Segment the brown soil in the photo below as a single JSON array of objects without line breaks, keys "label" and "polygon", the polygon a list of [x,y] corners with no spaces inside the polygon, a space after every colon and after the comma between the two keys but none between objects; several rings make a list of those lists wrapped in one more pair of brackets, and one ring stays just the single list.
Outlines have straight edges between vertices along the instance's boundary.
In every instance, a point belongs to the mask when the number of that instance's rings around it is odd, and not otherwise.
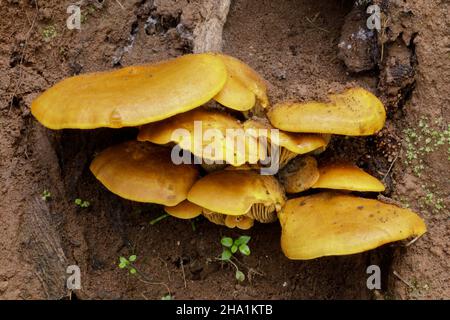
[{"label": "brown soil", "polygon": [[[0,26],[0,124],[2,131],[0,139],[0,227],[0,299],[61,299],[69,296],[65,283],[67,265],[78,264],[82,271],[82,290],[72,292],[80,299],[158,299],[165,295],[168,287],[175,299],[295,299],[450,298],[449,235],[448,211],[449,203],[449,168],[448,141],[431,152],[421,154],[410,164],[405,163],[408,157],[405,129],[419,130],[419,120],[426,116],[430,128],[439,132],[448,131],[450,92],[448,1],[379,1],[384,13],[384,32],[378,36],[372,35],[363,43],[353,42],[354,52],[339,43],[354,40],[351,35],[366,16],[359,17],[352,9],[352,1],[328,0],[236,0],[232,2],[223,32],[223,51],[240,58],[262,73],[269,82],[272,103],[287,99],[324,98],[328,92],[357,84],[377,93],[387,105],[389,117],[385,130],[374,138],[333,138],[332,145],[319,159],[343,158],[357,163],[379,178],[384,178],[388,188],[385,195],[412,207],[426,220],[429,232],[408,248],[395,244],[357,255],[325,258],[309,261],[288,261],[279,249],[280,228],[278,224],[256,226],[250,231],[252,255],[241,259],[245,271],[251,270],[249,281],[237,285],[232,269],[212,261],[221,251],[219,240],[222,235],[236,236],[243,233],[214,225],[204,220],[197,221],[195,232],[189,222],[168,218],[152,226],[148,222],[162,214],[161,207],[133,203],[116,197],[101,186],[87,169],[95,153],[114,143],[134,138],[136,129],[78,131],[74,130],[52,131],[43,128],[30,114],[30,102],[41,92],[63,78],[80,73],[160,60],[190,52],[193,48],[192,31],[202,18],[202,0],[121,1],[123,8],[115,1],[83,1],[84,18],[81,32],[66,29],[66,8],[72,1],[7,0],[0,3],[4,18]],[[117,268],[118,256],[138,254],[137,266],[145,276],[145,283]],[[382,268],[382,291],[374,292],[366,288],[366,267],[375,262]],[[93,204],[87,209],[76,208],[74,198],[89,200]],[[50,201],[43,201],[40,196],[45,188],[53,193]],[[54,38],[48,36],[49,25],[55,28]],[[417,165],[424,165],[419,175],[413,171]]]}]

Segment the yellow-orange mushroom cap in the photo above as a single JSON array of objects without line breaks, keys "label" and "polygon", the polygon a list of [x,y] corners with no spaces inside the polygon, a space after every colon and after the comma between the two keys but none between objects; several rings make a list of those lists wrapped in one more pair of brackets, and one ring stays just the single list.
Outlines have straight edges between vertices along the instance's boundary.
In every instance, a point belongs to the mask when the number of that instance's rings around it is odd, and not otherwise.
[{"label": "yellow-orange mushroom cap", "polygon": [[400,208],[394,205],[384,203],[377,200],[360,198],[355,196],[325,192],[317,194],[288,200],[279,215],[280,222],[282,227],[281,246],[284,253],[289,259],[300,260],[306,260],[325,256],[353,254],[373,249],[384,244],[422,235],[426,232],[426,226],[422,219],[409,209]]},{"label": "yellow-orange mushroom cap", "polygon": [[164,119],[179,113],[186,112],[207,102],[215,96],[223,87],[226,81],[227,75],[226,67],[220,58],[211,54],[191,54],[174,59],[153,64],[126,67],[118,70],[85,74],[65,79],[49,89],[32,102],[31,112],[38,121],[45,126],[52,129],[76,128],[83,129],[91,129],[101,127],[119,128],[129,126],[136,126]]},{"label": "yellow-orange mushroom cap", "polygon": [[254,226],[254,221],[252,218],[245,216],[232,216],[228,215],[225,217],[224,224],[229,228],[234,228],[236,227],[242,230],[247,230]]},{"label": "yellow-orange mushroom cap", "polygon": [[162,147],[135,141],[131,141],[108,148],[96,156],[90,166],[90,170],[94,175],[107,189],[123,198],[139,202],[154,203],[170,206],[174,206],[186,199],[189,190],[199,175],[195,166],[186,164],[176,165],[171,162],[170,150]]},{"label": "yellow-orange mushroom cap", "polygon": [[312,187],[316,183],[320,176],[318,167],[317,166],[317,162],[315,158],[311,156],[307,155],[298,157],[292,160],[280,171],[279,176],[280,181],[284,187],[287,193],[296,193],[304,191]]},{"label": "yellow-orange mushroom cap", "polygon": [[385,187],[381,181],[359,168],[353,165],[344,163],[335,163],[322,166],[319,167],[319,178],[312,188],[336,189],[367,192],[381,192],[385,190]]},{"label": "yellow-orange mushroom cap", "polygon": [[[250,160],[249,151],[249,140],[254,138],[246,135],[244,138],[246,143],[242,149],[237,148],[237,144],[231,144],[227,137],[227,129],[239,134],[239,129],[244,137],[244,132],[242,125],[237,119],[225,113],[214,110],[207,110],[203,108],[198,108],[188,112],[180,114],[165,120],[149,124],[142,126],[138,135],[138,141],[147,141],[159,144],[166,144],[172,142],[179,144],[181,148],[189,151],[196,156],[213,161],[226,161],[232,165],[237,166],[241,165]],[[217,135],[207,137],[203,137],[207,130],[211,133],[217,133]],[[211,151],[216,148],[222,152],[217,153]],[[227,151],[230,156],[227,158]],[[196,130],[196,121],[198,125]],[[258,158],[253,160],[257,162]],[[255,141],[252,145],[256,145]]]},{"label": "yellow-orange mushroom cap", "polygon": [[251,109],[255,104],[255,95],[263,108],[266,108],[269,104],[267,93],[267,85],[265,80],[254,70],[249,66],[240,60],[231,56],[223,54],[216,54],[225,64],[229,75],[228,80],[223,89],[214,99],[218,102],[225,106],[236,110],[243,111]]},{"label": "yellow-orange mushroom cap", "polygon": [[285,198],[284,191],[279,183],[273,176],[263,175],[251,170],[225,170],[211,173],[197,181],[188,193],[188,200],[204,208],[213,212],[229,215],[244,215],[250,212],[252,206],[262,205],[272,208],[271,212],[279,210],[285,202]]},{"label": "yellow-orange mushroom cap", "polygon": [[249,110],[254,107],[256,101],[255,94],[249,90],[238,80],[234,79],[232,75],[228,73],[228,77],[223,89],[213,98],[222,105],[231,109],[239,111],[245,111]]},{"label": "yellow-orange mushroom cap", "polygon": [[268,117],[273,126],[282,130],[293,132],[323,133],[356,136],[362,136],[371,135],[377,132],[383,128],[386,117],[386,113],[383,104],[378,98],[368,91],[361,88],[353,88],[345,91],[343,93],[330,95],[328,103],[314,101],[298,103],[281,103],[274,106],[268,113]]},{"label": "yellow-orange mushroom cap", "polygon": [[182,202],[175,206],[165,206],[164,209],[168,214],[174,217],[181,219],[192,219],[202,214],[202,208],[186,200],[182,201]]}]

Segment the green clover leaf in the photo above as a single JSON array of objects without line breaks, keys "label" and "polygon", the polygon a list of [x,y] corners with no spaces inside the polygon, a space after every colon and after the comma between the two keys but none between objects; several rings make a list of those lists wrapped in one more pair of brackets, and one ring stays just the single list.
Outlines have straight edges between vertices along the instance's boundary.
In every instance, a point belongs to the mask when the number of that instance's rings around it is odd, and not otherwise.
[{"label": "green clover leaf", "polygon": [[229,248],[232,247],[233,243],[233,239],[229,237],[223,237],[221,240],[221,244],[225,247]]},{"label": "green clover leaf", "polygon": [[245,276],[243,272],[239,270],[237,270],[235,276],[236,278],[239,282],[243,282],[245,280]]},{"label": "green clover leaf", "polygon": [[250,249],[248,245],[247,244],[243,244],[239,246],[239,251],[244,255],[249,256],[250,254]]},{"label": "green clover leaf", "polygon": [[227,261],[230,260],[230,259],[232,255],[231,251],[228,249],[224,249],[223,251],[220,259],[223,261]]}]

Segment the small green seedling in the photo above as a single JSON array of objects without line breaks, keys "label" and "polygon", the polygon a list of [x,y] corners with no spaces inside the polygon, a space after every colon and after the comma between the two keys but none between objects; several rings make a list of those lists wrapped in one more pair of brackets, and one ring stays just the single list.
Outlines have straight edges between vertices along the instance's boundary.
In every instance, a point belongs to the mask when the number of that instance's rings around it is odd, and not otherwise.
[{"label": "small green seedling", "polygon": [[78,199],[75,199],[74,203],[81,208],[86,208],[90,207],[90,202],[88,201],[77,198]]},{"label": "small green seedling", "polygon": [[191,224],[192,231],[195,232],[197,231],[197,223],[201,222],[202,216],[198,216],[198,217],[193,218],[189,220]]},{"label": "small green seedling", "polygon": [[173,297],[169,294],[164,295],[161,299],[162,300],[173,300]]},{"label": "small green seedling", "polygon": [[236,270],[235,279],[242,283],[245,279],[245,276],[243,272],[238,269],[237,265],[231,260],[234,258],[234,254],[239,251],[242,255],[249,256],[251,252],[248,244],[251,238],[250,236],[241,236],[236,239],[229,237],[222,237],[221,242],[223,249],[220,259],[222,261],[227,262],[234,266]]},{"label": "small green seedling", "polygon": [[119,265],[118,265],[120,269],[127,269],[129,273],[129,274],[134,275],[138,272],[137,271],[133,264],[133,262],[135,262],[137,258],[137,256],[135,255],[131,255],[128,259],[122,256],[119,257]]},{"label": "small green seedling", "polygon": [[150,225],[154,225],[161,221],[162,220],[170,216],[169,214],[164,214],[150,221]]},{"label": "small green seedling", "polygon": [[44,190],[42,193],[41,197],[43,201],[47,201],[51,198],[51,194],[48,190]]}]

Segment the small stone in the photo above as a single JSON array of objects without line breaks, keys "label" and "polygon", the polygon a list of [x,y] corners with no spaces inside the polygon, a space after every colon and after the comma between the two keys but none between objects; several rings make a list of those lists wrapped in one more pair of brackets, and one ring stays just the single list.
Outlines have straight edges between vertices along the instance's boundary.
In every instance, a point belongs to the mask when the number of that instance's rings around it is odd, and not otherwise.
[{"label": "small stone", "polygon": [[8,281],[1,281],[0,284],[0,294],[3,294],[8,289],[8,285],[9,285]]}]

